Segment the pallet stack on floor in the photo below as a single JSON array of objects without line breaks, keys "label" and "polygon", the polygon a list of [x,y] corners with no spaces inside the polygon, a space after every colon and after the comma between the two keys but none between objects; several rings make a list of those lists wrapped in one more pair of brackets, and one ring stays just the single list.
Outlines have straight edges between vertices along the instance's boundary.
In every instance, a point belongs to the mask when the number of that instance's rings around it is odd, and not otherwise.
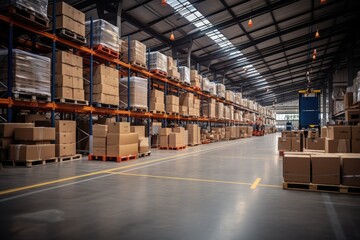
[{"label": "pallet stack on floor", "polygon": [[174,128],[161,128],[160,131],[160,144],[159,149],[166,150],[177,150],[186,148],[188,144],[188,131],[186,130],[182,127],[178,127]]}]

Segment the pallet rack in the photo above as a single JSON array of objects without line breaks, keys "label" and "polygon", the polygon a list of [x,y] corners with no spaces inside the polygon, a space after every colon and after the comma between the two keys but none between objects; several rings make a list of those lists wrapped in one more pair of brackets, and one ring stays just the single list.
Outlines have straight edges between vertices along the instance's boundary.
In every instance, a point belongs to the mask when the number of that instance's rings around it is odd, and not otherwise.
[{"label": "pallet rack", "polygon": [[[220,124],[228,126],[231,125],[244,125],[252,123],[230,120],[219,120],[202,117],[193,118],[176,115],[131,111],[129,104],[127,110],[103,108],[94,106],[92,98],[93,68],[95,60],[108,65],[115,65],[121,75],[127,76],[129,85],[131,73],[144,75],[148,81],[148,110],[150,105],[150,89],[156,85],[163,86],[165,98],[164,102],[166,105],[166,96],[169,91],[175,91],[177,96],[183,91],[193,93],[201,100],[211,98],[228,105],[233,105],[235,109],[252,113],[259,114],[259,112],[253,110],[234,103],[203,92],[186,85],[168,79],[150,72],[149,69],[149,62],[146,70],[130,64],[123,62],[117,58],[102,54],[93,50],[92,18],[91,17],[90,43],[89,47],[78,44],[56,35],[56,18],[52,18],[53,22],[52,26],[51,33],[40,30],[32,26],[27,25],[11,17],[0,14],[0,23],[8,24],[8,60],[9,64],[8,71],[7,97],[0,97],[0,104],[3,116],[6,108],[6,116],[7,122],[12,122],[13,108],[28,109],[43,112],[50,112],[52,126],[54,126],[56,115],[60,115],[60,119],[69,118],[76,120],[83,117],[89,121],[88,138],[89,136],[89,153],[91,153],[92,139],[93,114],[108,116],[115,116],[117,122],[124,116],[128,121],[140,119],[145,119],[148,125],[147,130],[149,135],[150,130],[149,125],[154,119],[161,120],[164,126],[169,122],[175,122],[180,125],[185,122],[190,123],[204,124],[214,126]],[[80,105],[57,102],[55,100],[55,69],[56,59],[51,58],[51,102],[46,103],[37,101],[21,101],[13,98],[12,89],[12,55],[14,35],[14,28],[20,29],[33,36],[39,36],[51,42],[51,46],[40,46],[33,37],[31,47],[40,50],[44,48],[51,49],[52,56],[55,56],[57,44],[72,48],[74,52],[83,57],[86,62],[89,66],[90,99],[88,105]],[[56,1],[53,1],[52,10],[54,16],[56,16]],[[130,59],[130,38],[128,35],[128,59]],[[128,88],[128,104],[130,101],[130,88]],[[265,116],[265,118],[274,119],[270,116]],[[23,46],[30,46],[22,42]],[[147,51],[150,52],[150,47]]]}]

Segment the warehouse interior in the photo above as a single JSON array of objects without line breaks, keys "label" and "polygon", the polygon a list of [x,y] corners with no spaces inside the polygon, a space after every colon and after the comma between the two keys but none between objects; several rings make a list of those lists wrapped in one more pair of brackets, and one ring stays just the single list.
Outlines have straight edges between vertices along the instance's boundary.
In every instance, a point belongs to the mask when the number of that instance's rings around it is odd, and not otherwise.
[{"label": "warehouse interior", "polygon": [[0,191],[0,235],[7,239],[100,239],[328,239],[359,239],[360,205],[360,36],[357,25],[360,19],[360,2],[355,0],[141,0],[128,1],[121,0],[5,0],[0,3]]}]

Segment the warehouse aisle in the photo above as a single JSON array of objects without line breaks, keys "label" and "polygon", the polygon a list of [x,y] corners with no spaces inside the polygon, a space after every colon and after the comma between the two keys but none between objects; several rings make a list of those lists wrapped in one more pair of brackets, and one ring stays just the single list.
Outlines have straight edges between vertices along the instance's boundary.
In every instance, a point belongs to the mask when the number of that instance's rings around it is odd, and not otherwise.
[{"label": "warehouse aisle", "polygon": [[359,196],[282,190],[281,186],[282,176],[282,162],[276,151],[276,133],[262,137],[229,141],[189,148],[183,151],[154,151],[151,157],[117,164],[112,163],[81,161],[27,169],[7,169],[0,171],[0,215],[1,227],[0,235],[13,239],[164,239],[350,239],[360,239],[360,233],[360,200]]}]

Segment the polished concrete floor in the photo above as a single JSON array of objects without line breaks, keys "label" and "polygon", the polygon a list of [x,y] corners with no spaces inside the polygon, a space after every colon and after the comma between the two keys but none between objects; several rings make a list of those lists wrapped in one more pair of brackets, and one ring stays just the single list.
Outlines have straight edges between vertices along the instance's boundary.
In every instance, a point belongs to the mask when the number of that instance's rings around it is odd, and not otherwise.
[{"label": "polished concrete floor", "polygon": [[282,178],[282,162],[276,151],[276,134],[260,137],[222,142],[194,147],[179,151],[153,150],[151,157],[120,163],[91,161],[83,160],[30,168],[7,168],[0,170],[0,239],[7,239],[207,239],[360,239],[360,196],[350,195],[283,190],[281,186]]}]

